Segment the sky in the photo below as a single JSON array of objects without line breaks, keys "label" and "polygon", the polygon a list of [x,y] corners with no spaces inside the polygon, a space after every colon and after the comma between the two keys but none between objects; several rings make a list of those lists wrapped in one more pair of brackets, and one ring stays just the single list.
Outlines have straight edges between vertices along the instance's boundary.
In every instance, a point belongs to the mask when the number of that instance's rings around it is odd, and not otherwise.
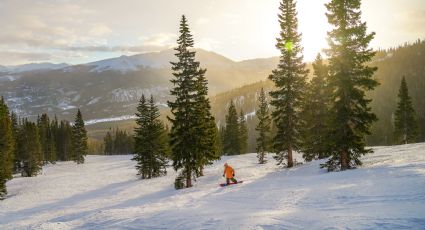
[{"label": "sky", "polygon": [[[84,63],[122,55],[131,55],[139,53],[159,51],[176,46],[179,23],[182,14],[186,15],[195,40],[196,47],[216,52],[236,61],[280,55],[275,47],[276,39],[279,32],[278,15],[279,0],[113,0],[0,0],[0,65],[13,65],[38,62],[68,63],[73,64]],[[425,39],[425,0],[362,0],[362,19],[367,22],[368,30],[376,32],[376,36],[371,45],[374,49],[394,47],[407,42],[412,42],[418,39]],[[326,45],[326,33],[331,28],[327,23],[324,4],[330,0],[297,0],[299,30],[303,35],[304,57],[306,61],[311,61]]]}]

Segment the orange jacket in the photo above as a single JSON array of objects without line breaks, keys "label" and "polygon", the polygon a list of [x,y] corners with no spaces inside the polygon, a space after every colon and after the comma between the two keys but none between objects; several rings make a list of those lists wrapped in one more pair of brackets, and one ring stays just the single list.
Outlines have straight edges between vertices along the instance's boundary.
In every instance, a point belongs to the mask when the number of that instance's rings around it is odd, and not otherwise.
[{"label": "orange jacket", "polygon": [[224,172],[223,173],[226,177],[227,178],[233,178],[234,170],[231,166],[225,166]]}]

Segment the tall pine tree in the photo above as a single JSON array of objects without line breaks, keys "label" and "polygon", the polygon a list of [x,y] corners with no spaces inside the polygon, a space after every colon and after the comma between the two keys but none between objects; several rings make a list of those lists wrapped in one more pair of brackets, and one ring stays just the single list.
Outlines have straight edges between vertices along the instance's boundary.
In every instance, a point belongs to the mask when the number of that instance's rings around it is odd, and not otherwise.
[{"label": "tall pine tree", "polygon": [[9,115],[9,111],[7,106],[2,96],[0,100],[0,200],[3,200],[7,194],[6,183],[7,180],[12,179],[12,176],[14,164],[14,149],[15,145],[14,142],[14,138],[12,128],[12,123]]},{"label": "tall pine tree", "polygon": [[51,136],[51,140],[53,147],[51,148],[55,150],[54,151],[52,154],[52,160],[55,161],[59,160],[58,157],[57,141],[59,130],[59,125],[58,120],[56,114],[54,118],[51,122],[50,127]]},{"label": "tall pine tree", "polygon": [[375,54],[372,49],[368,48],[369,43],[374,38],[374,33],[367,34],[366,23],[361,22],[361,0],[332,0],[326,4],[328,21],[334,27],[328,34],[329,49],[325,50],[329,60],[329,70],[330,84],[332,88],[332,99],[333,103],[331,107],[333,114],[331,124],[330,140],[332,140],[331,157],[323,166],[330,171],[337,169],[345,170],[362,164],[359,157],[373,150],[365,148],[365,135],[370,134],[370,125],[378,119],[371,111],[369,104],[371,100],[366,98],[365,92],[373,89],[379,84],[372,77],[377,68],[367,66],[367,64]]},{"label": "tall pine tree", "polygon": [[200,176],[204,165],[207,164],[216,157],[216,147],[211,145],[215,142],[215,130],[212,125],[214,118],[210,115],[209,108],[209,102],[206,98],[207,93],[206,82],[204,77],[206,70],[199,67],[200,63],[195,60],[195,56],[196,52],[191,50],[194,45],[193,38],[188,27],[186,18],[183,14],[180,25],[180,35],[177,41],[178,45],[176,52],[177,62],[171,62],[174,77],[171,81],[174,86],[170,93],[175,97],[175,101],[168,103],[173,116],[169,117],[172,127],[170,133],[170,142],[174,169],[177,170],[181,169],[186,180],[185,187],[192,187],[193,175]]},{"label": "tall pine tree", "polygon": [[313,64],[314,75],[307,87],[303,109],[303,113],[304,127],[302,133],[302,147],[303,157],[306,161],[310,161],[314,159],[321,159],[327,157],[329,149],[329,137],[327,136],[329,132],[329,118],[330,114],[329,110],[330,102],[330,93],[328,79],[328,67],[323,63],[323,59],[319,53]]},{"label": "tall pine tree", "polygon": [[280,4],[279,8],[281,12],[279,16],[279,20],[281,31],[276,46],[281,52],[278,66],[269,77],[275,84],[277,90],[270,92],[272,99],[271,104],[275,108],[272,114],[274,120],[277,128],[277,132],[274,138],[274,149],[276,152],[275,160],[276,158],[278,165],[286,164],[283,162],[287,160],[286,166],[291,168],[294,164],[292,152],[300,148],[300,131],[302,124],[300,116],[304,90],[305,86],[306,76],[308,72],[305,68],[305,63],[303,63],[303,59],[301,43],[301,34],[297,32],[298,26],[296,4],[294,0],[283,0]]},{"label": "tall pine tree", "polygon": [[203,176],[203,170],[205,165],[209,165],[220,158],[217,142],[219,137],[218,132],[216,125],[215,120],[211,113],[211,108],[208,96],[208,82],[205,76],[205,69],[199,72],[195,82],[195,88],[196,92],[194,113],[195,117],[195,130],[194,128],[195,133],[194,137],[196,138],[194,143],[197,148],[196,152],[197,154],[196,159],[197,163],[196,174],[198,176]]},{"label": "tall pine tree", "polygon": [[256,148],[259,164],[263,164],[267,162],[266,155],[270,148],[270,131],[271,123],[266,95],[262,87],[259,97],[259,107],[256,113],[258,119],[258,123],[255,129],[258,133],[258,137],[256,141],[257,145]]},{"label": "tall pine tree", "polygon": [[64,161],[71,160],[72,154],[72,128],[71,124],[67,121],[65,120],[60,121],[60,122],[56,138],[56,142],[57,156],[58,160]]},{"label": "tall pine tree", "polygon": [[224,129],[223,142],[223,148],[224,154],[229,155],[236,155],[241,153],[240,149],[239,128],[238,117],[236,109],[233,100],[232,100],[228,109],[228,113],[226,116],[226,125]]},{"label": "tall pine tree", "polygon": [[49,162],[51,163],[55,163],[56,161],[56,150],[54,138],[49,118],[47,114],[42,114],[37,121],[42,149],[44,160],[45,163]]},{"label": "tall pine tree", "polygon": [[108,131],[104,138],[104,154],[107,155],[112,155],[114,153],[113,144],[113,139],[112,135],[110,131]]},{"label": "tall pine tree", "polygon": [[36,124],[25,119],[24,118],[18,132],[18,154],[22,163],[23,167],[21,172],[22,176],[29,177],[35,176],[42,170],[43,160],[43,155],[39,132],[38,128]]},{"label": "tall pine tree", "polygon": [[403,76],[400,87],[398,95],[398,104],[397,108],[395,112],[395,130],[394,134],[396,143],[398,144],[402,143],[405,144],[409,143],[413,143],[417,140],[418,132],[418,125],[414,108],[413,107],[412,100],[408,92],[408,87],[404,76]]},{"label": "tall pine tree", "polygon": [[75,121],[72,127],[72,150],[71,159],[78,164],[80,164],[84,163],[85,158],[84,158],[87,154],[88,150],[88,146],[87,139],[88,141],[87,133],[82,116],[80,109],[78,109],[75,119]]},{"label": "tall pine tree", "polygon": [[248,145],[248,129],[247,124],[243,110],[241,108],[238,122],[238,128],[239,130],[238,135],[240,150],[238,151],[242,154],[247,153]]},{"label": "tall pine tree", "polygon": [[10,117],[11,121],[13,138],[14,140],[14,150],[13,154],[14,158],[14,167],[13,172],[16,173],[20,172],[21,169],[20,158],[18,154],[18,141],[17,143],[18,137],[19,126],[18,119],[18,115],[14,112],[12,112]]},{"label": "tall pine tree", "polygon": [[142,95],[137,108],[136,119],[137,126],[135,129],[134,142],[135,140],[135,155],[133,160],[137,161],[136,168],[142,179],[150,179],[156,177],[162,176],[166,174],[167,154],[168,144],[163,137],[166,134],[163,123],[159,119],[160,114],[158,109],[155,104],[152,95],[149,102],[146,100],[144,95]]}]

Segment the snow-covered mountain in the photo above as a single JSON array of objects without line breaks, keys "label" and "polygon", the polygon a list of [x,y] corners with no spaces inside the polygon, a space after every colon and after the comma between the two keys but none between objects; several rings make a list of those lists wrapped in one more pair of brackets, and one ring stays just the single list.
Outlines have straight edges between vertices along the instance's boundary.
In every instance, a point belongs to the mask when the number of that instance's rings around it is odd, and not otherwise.
[{"label": "snow-covered mountain", "polygon": [[[12,67],[4,67],[5,72],[0,70],[0,91],[13,111],[17,112],[22,116],[35,116],[42,113],[56,114],[61,118],[71,119],[77,107],[82,109],[85,119],[92,120],[115,118],[134,114],[137,102],[142,94],[148,95],[152,94],[159,104],[165,105],[167,100],[171,99],[169,95],[172,75],[170,61],[175,61],[174,50],[170,49],[159,52],[147,53],[130,56],[124,56],[83,64],[69,66],[65,64],[52,64],[48,63],[34,64]],[[197,57],[203,68],[207,68],[206,76],[209,81],[209,90],[211,94],[225,91],[244,84],[258,81],[264,79],[271,70],[263,65],[256,65],[255,60],[250,61],[250,68],[246,68],[246,62],[235,62],[218,54],[200,49],[196,49]],[[274,59],[270,59],[272,63]]]},{"label": "snow-covered mountain", "polygon": [[43,63],[33,63],[20,65],[12,66],[0,66],[0,73],[1,75],[8,74],[17,74],[25,72],[34,71],[41,71],[52,70],[61,69],[66,67],[70,65],[63,63],[57,64],[45,62]]},{"label": "snow-covered mountain", "polygon": [[174,59],[173,54],[169,49],[168,51],[164,52],[153,53],[136,55],[132,56],[125,56],[125,55],[115,58],[108,59],[84,64],[88,66],[93,67],[90,71],[94,72],[113,71],[118,71],[123,73],[128,72],[141,70],[139,69],[144,68],[154,68],[158,69],[162,68],[166,68],[170,66],[170,61]]},{"label": "snow-covered mountain", "polygon": [[[205,168],[205,175],[197,180],[193,188],[175,191],[173,185],[176,174],[171,167],[167,168],[168,172],[167,176],[146,180],[139,180],[136,175],[135,162],[131,161],[132,156],[87,156],[85,164],[77,165],[71,162],[59,162],[54,165],[44,166],[42,175],[32,178],[15,178],[7,183],[9,195],[6,199],[0,202],[0,229],[185,229],[382,229],[423,229],[425,225],[425,143],[374,148],[375,153],[362,157],[364,165],[358,169],[329,173],[318,166],[324,161],[313,161],[288,170],[277,167],[272,157],[268,156],[269,162],[264,165],[259,165],[255,154],[226,157],[212,165]],[[236,169],[236,178],[245,181],[241,184],[222,188],[217,185],[225,180],[221,177],[224,162],[227,162]]]}]

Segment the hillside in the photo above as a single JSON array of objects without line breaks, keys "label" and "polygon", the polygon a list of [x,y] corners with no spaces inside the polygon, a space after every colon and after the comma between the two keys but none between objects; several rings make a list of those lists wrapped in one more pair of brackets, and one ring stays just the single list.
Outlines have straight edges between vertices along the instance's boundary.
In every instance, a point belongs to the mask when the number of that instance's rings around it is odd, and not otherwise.
[{"label": "hillside", "polygon": [[[397,103],[397,96],[402,76],[405,76],[409,87],[409,93],[413,100],[420,126],[420,136],[418,141],[425,141],[425,99],[425,59],[425,41],[421,41],[413,44],[407,44],[394,49],[378,51],[370,65],[379,67],[374,76],[380,84],[374,91],[369,92],[368,96],[372,99],[372,111],[377,115],[379,120],[372,126],[372,135],[366,138],[369,145],[388,145],[393,143],[393,114],[395,111]],[[227,108],[230,100],[235,100],[238,111],[241,107],[247,113],[253,113],[257,105],[256,99],[262,86],[267,91],[273,90],[274,84],[268,80],[251,84],[219,94],[211,98],[212,103],[213,113],[219,121],[223,121],[226,111],[222,108]],[[250,138],[251,152],[253,149],[255,134],[251,133]],[[255,120],[251,121],[248,120],[248,125],[251,130],[255,127]]]},{"label": "hillside", "polygon": [[[279,169],[271,159],[266,165],[258,165],[255,153],[224,158],[205,169],[205,177],[199,178],[193,188],[176,191],[173,187],[175,172],[169,167],[167,176],[149,180],[138,180],[135,174],[134,162],[130,161],[131,156],[88,156],[85,164],[79,165],[69,162],[62,162],[44,167],[42,175],[32,178],[16,178],[8,182],[9,197],[0,203],[0,229],[254,229],[324,229],[328,228],[383,229],[422,229],[425,224],[425,154],[425,143],[390,147],[375,147],[375,153],[363,157],[364,165],[359,169],[340,172],[328,173],[318,168],[321,161],[307,163],[291,169]],[[236,168],[236,178],[244,180],[242,184],[221,188],[217,184],[222,182],[222,166],[225,161]]]}]

